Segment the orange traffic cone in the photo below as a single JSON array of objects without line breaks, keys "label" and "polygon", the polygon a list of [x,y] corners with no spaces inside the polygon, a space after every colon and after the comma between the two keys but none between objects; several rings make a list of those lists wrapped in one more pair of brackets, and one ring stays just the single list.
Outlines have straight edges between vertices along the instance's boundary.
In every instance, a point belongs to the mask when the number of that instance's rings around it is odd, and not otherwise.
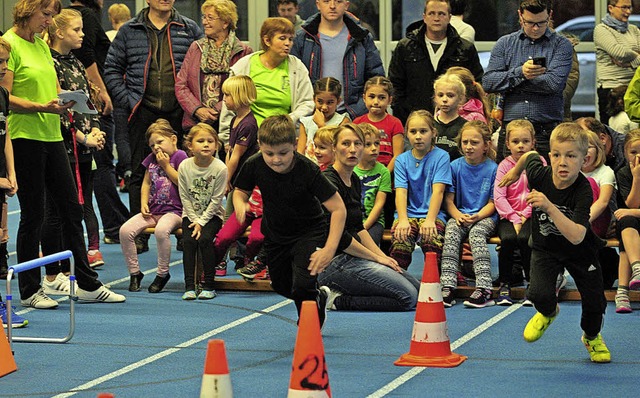
[{"label": "orange traffic cone", "polygon": [[228,366],[225,352],[224,341],[219,339],[213,339],[208,342],[204,371],[201,388],[200,398],[231,398],[233,397]]},{"label": "orange traffic cone", "polygon": [[437,257],[435,253],[429,251],[425,257],[425,263],[416,311],[415,319],[409,353],[404,354],[393,364],[401,366],[450,367],[456,367],[468,358],[451,352],[444,307],[437,265]]},{"label": "orange traffic cone", "polygon": [[314,301],[303,301],[299,322],[298,332],[294,352],[291,377],[288,394],[288,398],[324,398],[331,397],[329,382],[319,321],[317,303]]},{"label": "orange traffic cone", "polygon": [[99,393],[97,396],[97,398],[115,398],[115,395],[111,393]]},{"label": "orange traffic cone", "polygon": [[0,327],[2,329],[2,333],[0,333],[0,377],[2,377],[17,370],[17,366],[14,358],[7,338],[2,327]]}]

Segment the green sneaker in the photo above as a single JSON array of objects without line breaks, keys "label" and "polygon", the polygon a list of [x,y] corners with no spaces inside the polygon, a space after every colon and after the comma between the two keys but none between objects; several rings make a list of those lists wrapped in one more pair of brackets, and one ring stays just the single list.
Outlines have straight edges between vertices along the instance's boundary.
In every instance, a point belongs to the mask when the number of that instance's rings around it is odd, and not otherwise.
[{"label": "green sneaker", "polygon": [[530,342],[534,342],[541,338],[546,330],[555,319],[559,312],[559,306],[556,309],[556,314],[552,317],[548,317],[538,312],[530,319],[525,328],[523,334],[525,341]]},{"label": "green sneaker", "polygon": [[589,353],[591,361],[598,363],[609,363],[611,360],[611,355],[600,333],[596,338],[592,339],[593,340],[588,339],[583,335],[581,339],[586,348]]}]

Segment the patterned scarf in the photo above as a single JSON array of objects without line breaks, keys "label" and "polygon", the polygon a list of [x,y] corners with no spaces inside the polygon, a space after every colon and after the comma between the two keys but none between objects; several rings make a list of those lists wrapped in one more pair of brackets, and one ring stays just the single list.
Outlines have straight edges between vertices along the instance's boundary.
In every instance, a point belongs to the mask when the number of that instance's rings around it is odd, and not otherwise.
[{"label": "patterned scarf", "polygon": [[230,31],[229,35],[224,41],[220,47],[217,47],[214,40],[204,37],[198,41],[202,49],[201,66],[201,70],[204,75],[204,79],[202,83],[201,100],[204,105],[212,109],[222,98],[221,91],[222,81],[229,74],[230,66],[231,51],[236,38],[234,31]]},{"label": "patterned scarf", "polygon": [[623,22],[613,17],[609,14],[608,14],[604,17],[603,17],[601,21],[606,25],[618,31],[623,34],[627,32],[628,28],[628,22]]}]

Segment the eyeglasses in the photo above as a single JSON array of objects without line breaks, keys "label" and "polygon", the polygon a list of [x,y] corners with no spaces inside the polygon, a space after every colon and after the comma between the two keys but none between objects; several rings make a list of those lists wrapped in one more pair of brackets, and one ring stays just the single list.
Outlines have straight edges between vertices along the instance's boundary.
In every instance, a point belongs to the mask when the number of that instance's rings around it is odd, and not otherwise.
[{"label": "eyeglasses", "polygon": [[330,5],[328,4],[333,3],[336,5],[342,5],[348,1],[346,0],[321,0],[320,2],[324,4],[325,5]]},{"label": "eyeglasses", "polygon": [[633,6],[619,6],[615,5],[612,7],[618,8],[624,11],[631,11],[633,10]]},{"label": "eyeglasses", "polygon": [[203,15],[202,17],[202,21],[207,22],[212,22],[216,20],[220,20],[222,18],[218,17],[215,17],[207,15]]},{"label": "eyeglasses", "polygon": [[548,25],[549,21],[549,19],[543,21],[537,22],[528,21],[523,18],[522,17],[522,21],[525,26],[530,27],[537,27],[535,28],[545,27]]}]

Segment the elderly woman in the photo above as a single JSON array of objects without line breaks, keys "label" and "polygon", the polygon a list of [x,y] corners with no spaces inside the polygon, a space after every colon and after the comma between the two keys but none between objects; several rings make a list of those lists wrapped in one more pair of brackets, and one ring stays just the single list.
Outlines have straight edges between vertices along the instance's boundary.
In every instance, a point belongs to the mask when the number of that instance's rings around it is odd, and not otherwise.
[{"label": "elderly woman", "polygon": [[347,216],[342,240],[335,256],[327,267],[318,277],[318,283],[328,292],[327,309],[338,310],[371,311],[408,311],[416,307],[420,282],[398,265],[397,261],[382,252],[363,225],[361,207],[361,181],[354,171],[362,157],[364,149],[364,135],[360,127],[351,122],[334,128],[333,138],[335,162],[322,173],[337,189],[347,209]]},{"label": "elderly woman", "polygon": [[[183,129],[187,130],[199,122],[206,122],[218,130],[218,120],[222,105],[223,96],[221,90],[222,84],[229,75],[230,68],[240,59],[254,51],[238,39],[235,34],[238,18],[236,4],[229,0],[206,0],[201,7],[204,32],[204,37],[192,43],[185,57],[180,71],[177,76],[175,87],[176,96],[180,104],[185,111],[182,123]],[[229,136],[220,137],[226,143]]]},{"label": "elderly woman", "polygon": [[[61,133],[59,115],[67,112],[74,103],[59,104],[57,96],[60,90],[51,54],[47,45],[39,36],[52,22],[52,18],[61,11],[61,0],[18,0],[13,11],[14,25],[3,37],[11,44],[12,49],[8,62],[8,70],[1,84],[10,92],[10,112],[7,122],[13,145],[16,176],[21,188],[17,192],[21,211],[17,239],[17,259],[19,263],[38,258],[42,227],[45,211],[45,193],[47,197],[47,205],[53,206],[58,213],[63,223],[64,242],[73,253],[76,277],[79,287],[76,292],[81,300],[101,302],[124,302],[126,297],[111,291],[100,283],[97,273],[89,267],[82,226],[83,210],[78,201],[78,196]],[[57,307],[58,303],[46,294],[69,294],[69,278],[55,272],[49,267],[46,275],[58,275],[53,281],[45,279],[41,285],[39,268],[21,272],[19,276],[19,288],[23,306],[41,309]]]},{"label": "elderly woman", "polygon": [[[248,55],[239,60],[231,69],[231,75],[247,75],[252,78],[257,90],[257,100],[250,106],[259,126],[265,118],[275,115],[288,114],[295,124],[300,118],[311,114],[314,110],[313,89],[306,66],[296,57],[289,54],[293,43],[294,29],[293,24],[285,18],[276,17],[266,19],[262,25],[260,32],[262,51]],[[229,125],[232,115],[223,103],[220,121],[220,130],[223,137],[228,137]]]},{"label": "elderly woman", "polygon": [[629,23],[629,18],[633,10],[632,0],[607,0],[607,7],[608,13],[594,29],[594,42],[596,49],[596,75],[599,113],[601,123],[609,124],[610,115],[607,110],[608,97],[611,90],[621,85],[628,85],[632,78],[636,69],[640,64],[640,29],[634,25]]}]

